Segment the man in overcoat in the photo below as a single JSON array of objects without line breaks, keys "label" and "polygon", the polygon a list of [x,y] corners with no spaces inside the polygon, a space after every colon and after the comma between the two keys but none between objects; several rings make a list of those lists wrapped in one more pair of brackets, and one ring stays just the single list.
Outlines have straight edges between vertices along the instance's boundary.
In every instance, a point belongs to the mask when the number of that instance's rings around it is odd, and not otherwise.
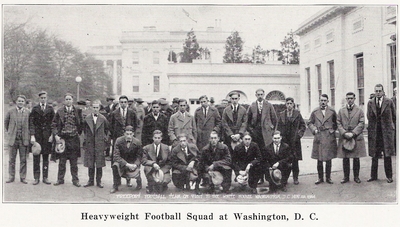
[{"label": "man in overcoat", "polygon": [[279,114],[278,126],[277,128],[281,133],[282,138],[282,142],[288,144],[290,148],[294,153],[294,157],[293,159],[292,166],[293,180],[295,185],[299,184],[298,178],[299,174],[299,160],[302,160],[301,137],[302,138],[304,134],[306,129],[306,125],[304,120],[299,110],[294,109],[295,104],[293,98],[289,97],[285,101],[286,109]]},{"label": "man in overcoat", "polygon": [[384,168],[388,184],[393,182],[392,163],[391,156],[395,154],[394,138],[395,134],[396,114],[395,106],[392,100],[384,96],[384,92],[383,85],[377,84],[375,87],[375,98],[370,99],[367,107],[368,129],[368,146],[369,154],[372,158],[371,172],[371,176],[368,182],[374,181],[378,179],[378,158],[383,152],[384,162]]},{"label": "man in overcoat", "polygon": [[337,158],[337,144],[335,134],[336,129],[337,131],[337,116],[336,111],[332,108],[328,106],[328,95],[322,94],[319,98],[319,107],[313,110],[307,124],[310,130],[314,136],[312,152],[311,157],[313,159],[317,159],[317,163],[318,179],[314,184],[319,184],[324,182],[323,175],[323,162],[326,162],[325,169],[326,183],[333,184],[331,177],[332,159]]},{"label": "man in overcoat", "polygon": [[65,149],[63,153],[59,154],[58,178],[56,183],[54,183],[54,187],[63,184],[66,171],[66,163],[68,159],[70,162],[70,169],[72,177],[72,181],[74,186],[79,187],[81,186],[79,182],[78,173],[78,168],[77,163],[78,159],[81,155],[80,150],[80,140],[79,136],[82,132],[82,110],[72,105],[73,101],[73,95],[69,93],[64,95],[64,107],[59,109],[56,114],[53,120],[52,124],[52,128],[55,139],[58,144],[62,138],[65,142]]},{"label": "man in overcoat", "polygon": [[8,133],[9,159],[9,178],[6,183],[14,182],[15,178],[15,171],[16,157],[19,150],[20,164],[20,181],[25,184],[27,184],[26,178],[27,164],[26,160],[28,153],[28,148],[30,140],[30,135],[32,135],[34,131],[30,131],[29,124],[29,117],[30,111],[25,108],[26,98],[24,95],[18,95],[16,102],[16,107],[12,107],[7,113],[4,124],[5,128]]},{"label": "man in overcoat", "polygon": [[[154,192],[159,193],[163,192],[168,189],[168,185],[171,181],[171,174],[170,172],[172,167],[170,157],[171,156],[168,145],[161,143],[163,135],[160,130],[155,130],[153,133],[153,143],[146,145],[143,149],[143,154],[142,163],[144,167],[145,176],[146,176],[148,184],[147,188],[146,193],[150,194]],[[162,182],[157,182],[154,180],[153,173],[160,170],[164,173],[164,178]]]},{"label": "man in overcoat", "polygon": [[216,108],[209,105],[209,101],[207,96],[205,95],[204,95],[199,98],[201,106],[201,107],[197,108],[194,114],[197,128],[197,146],[199,150],[200,150],[209,143],[209,136],[212,131],[214,131],[219,132],[221,120],[221,118]]},{"label": "man in overcoat", "polygon": [[142,142],[142,135],[144,119],[145,115],[145,111],[142,104],[143,104],[144,100],[143,102],[142,98],[138,98],[136,101],[136,108],[135,106],[136,111],[135,111],[137,119],[137,127],[135,133],[135,138]]},{"label": "man in overcoat", "polygon": [[196,144],[197,132],[196,123],[194,118],[190,113],[186,111],[187,105],[187,101],[184,99],[180,99],[179,102],[179,111],[171,116],[168,127],[168,134],[173,147],[177,145],[179,143],[177,138],[177,134],[178,135],[183,133],[187,135],[187,140],[191,143]]},{"label": "man in overcoat", "polygon": [[168,123],[169,123],[167,118],[164,114],[160,113],[160,105],[158,101],[154,100],[151,104],[152,111],[144,117],[143,125],[142,138],[142,143],[143,145],[147,145],[153,143],[153,133],[156,129],[161,131],[163,135],[162,140],[161,142],[164,144],[169,145],[168,128]]},{"label": "man in overcoat", "polygon": [[[350,158],[353,158],[353,171],[354,181],[357,183],[362,183],[359,177],[360,165],[360,157],[365,157],[366,155],[365,141],[364,140],[363,131],[365,127],[365,119],[363,110],[359,106],[355,105],[355,100],[356,98],[354,92],[348,92],[346,95],[347,104],[339,110],[338,115],[337,122],[339,134],[340,135],[339,140],[337,158],[343,158],[343,167],[344,177],[341,182],[342,184],[349,182],[350,168]],[[350,140],[354,140],[355,144],[354,149],[350,150],[343,147],[344,143],[350,142]]]},{"label": "man in overcoat", "polygon": [[[140,174],[140,167],[143,154],[142,146],[140,141],[134,138],[134,128],[131,126],[126,126],[125,130],[124,135],[116,139],[115,143],[115,147],[113,159],[114,161],[112,165],[113,183],[113,187],[110,193],[114,193],[118,190],[118,186],[121,185],[121,177],[129,179],[129,184],[131,178],[128,172],[133,172],[137,171],[139,173],[134,177],[137,183],[136,190],[140,190],[142,187],[142,182]],[[128,187],[132,187],[132,186],[128,184]]]},{"label": "man in overcoat", "polygon": [[94,181],[95,173],[96,171],[96,184],[99,188],[103,188],[105,186],[101,183],[102,175],[102,168],[106,166],[105,160],[105,156],[104,152],[108,138],[109,124],[107,120],[103,115],[99,113],[100,107],[100,102],[96,100],[92,105],[92,113],[86,116],[84,120],[83,126],[85,135],[84,142],[84,166],[88,168],[88,174],[89,178],[88,182],[83,186],[85,187],[94,186]]}]

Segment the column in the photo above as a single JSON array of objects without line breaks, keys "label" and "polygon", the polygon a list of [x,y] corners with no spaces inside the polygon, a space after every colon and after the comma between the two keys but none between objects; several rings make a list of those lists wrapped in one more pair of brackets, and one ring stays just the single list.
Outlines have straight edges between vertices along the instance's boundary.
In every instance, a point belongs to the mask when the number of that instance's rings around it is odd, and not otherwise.
[{"label": "column", "polygon": [[119,95],[121,94],[117,94],[118,77],[117,74],[117,60],[113,60],[113,93],[117,95]]}]

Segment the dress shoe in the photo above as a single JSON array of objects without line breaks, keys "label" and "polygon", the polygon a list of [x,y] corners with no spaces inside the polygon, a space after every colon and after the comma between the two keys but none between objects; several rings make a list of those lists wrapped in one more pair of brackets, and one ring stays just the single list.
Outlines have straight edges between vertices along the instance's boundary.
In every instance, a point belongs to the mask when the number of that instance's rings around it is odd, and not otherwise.
[{"label": "dress shoe", "polygon": [[153,190],[147,189],[146,190],[146,194],[152,194],[153,192]]},{"label": "dress shoe", "polygon": [[35,179],[34,183],[32,184],[35,185],[39,184],[40,180],[39,182],[39,179]]},{"label": "dress shoe", "polygon": [[88,182],[82,187],[87,187],[94,186],[94,183],[89,181],[90,182]]},{"label": "dress shoe", "polygon": [[50,185],[51,184],[50,180],[49,182],[47,178],[43,178],[43,183]]},{"label": "dress shoe", "polygon": [[162,186],[162,191],[166,191],[168,188],[168,184],[167,186],[166,184]]},{"label": "dress shoe", "polygon": [[343,184],[349,182],[349,178],[343,178],[340,183]]},{"label": "dress shoe", "polygon": [[258,183],[259,184],[263,184],[264,183],[264,179],[260,179]]},{"label": "dress shoe", "polygon": [[321,178],[320,178],[316,181],[315,182],[316,186],[317,185],[324,182],[325,181]]},{"label": "dress shoe", "polygon": [[353,179],[355,180],[354,181],[357,183],[361,183],[361,180],[357,177]]},{"label": "dress shoe", "polygon": [[196,195],[202,195],[201,191],[198,189],[196,189],[195,192]]},{"label": "dress shoe", "polygon": [[64,182],[60,181],[58,181],[52,185],[56,186],[60,185],[65,183]]},{"label": "dress shoe", "polygon": [[22,182],[20,183],[27,184],[29,183],[24,179],[19,180]]},{"label": "dress shoe", "polygon": [[140,185],[138,184],[135,189],[136,190],[141,190],[142,189],[142,185]]},{"label": "dress shoe", "polygon": [[131,179],[127,179],[127,186],[129,187],[133,187],[133,185],[131,183]]},{"label": "dress shoe", "polygon": [[258,194],[257,189],[256,188],[252,188],[251,190],[251,194]]},{"label": "dress shoe", "polygon": [[394,182],[393,181],[393,179],[391,178],[387,178],[387,182],[390,183]]},{"label": "dress shoe", "polygon": [[118,191],[118,188],[117,187],[113,187],[110,192],[112,194]]},{"label": "dress shoe", "polygon": [[378,179],[376,178],[371,178],[366,181],[369,182],[376,181]]},{"label": "dress shoe", "polygon": [[332,184],[333,184],[333,181],[329,178],[327,178],[326,181],[327,183]]},{"label": "dress shoe", "polygon": [[11,178],[7,180],[6,183],[10,183],[14,182],[15,179],[13,178]]},{"label": "dress shoe", "polygon": [[80,183],[78,182],[73,182],[73,185],[77,187],[81,187]]},{"label": "dress shoe", "polygon": [[97,187],[102,188],[104,188],[104,184],[100,183],[97,183]]},{"label": "dress shoe", "polygon": [[294,184],[296,185],[300,184],[299,183],[298,179],[294,179]]},{"label": "dress shoe", "polygon": [[284,186],[280,189],[282,190],[280,191],[287,192],[287,187],[285,186]]}]

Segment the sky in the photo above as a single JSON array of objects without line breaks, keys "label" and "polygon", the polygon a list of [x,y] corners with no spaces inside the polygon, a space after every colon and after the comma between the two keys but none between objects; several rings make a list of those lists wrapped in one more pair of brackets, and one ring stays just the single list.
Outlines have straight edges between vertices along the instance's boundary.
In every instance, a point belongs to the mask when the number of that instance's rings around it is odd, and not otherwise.
[{"label": "sky", "polygon": [[[23,22],[28,20],[31,25],[46,29],[50,34],[55,34],[60,38],[71,43],[82,51],[86,51],[89,46],[104,45],[119,45],[119,39],[123,31],[142,31],[144,26],[156,26],[157,31],[166,31],[177,30],[190,31],[193,27],[194,31],[204,31],[209,27],[216,27],[215,19],[220,19],[221,29],[228,32],[238,31],[244,42],[244,52],[250,52],[258,43],[264,49],[280,49],[280,43],[290,30],[296,30],[300,24],[326,6],[309,5],[305,6],[268,6],[264,5],[254,6],[232,5],[228,6],[216,5],[20,5],[16,6],[8,5],[3,8],[5,22],[12,21]],[[198,41],[201,46],[201,40]]]}]

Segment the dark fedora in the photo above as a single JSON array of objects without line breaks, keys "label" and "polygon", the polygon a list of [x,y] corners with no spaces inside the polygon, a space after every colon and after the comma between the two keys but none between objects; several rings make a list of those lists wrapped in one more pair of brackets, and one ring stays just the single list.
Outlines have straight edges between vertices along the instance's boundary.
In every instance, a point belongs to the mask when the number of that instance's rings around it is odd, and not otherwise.
[{"label": "dark fedora", "polygon": [[270,168],[269,170],[270,176],[271,179],[274,184],[278,186],[281,185],[282,174],[280,170],[278,169],[274,169]]}]

